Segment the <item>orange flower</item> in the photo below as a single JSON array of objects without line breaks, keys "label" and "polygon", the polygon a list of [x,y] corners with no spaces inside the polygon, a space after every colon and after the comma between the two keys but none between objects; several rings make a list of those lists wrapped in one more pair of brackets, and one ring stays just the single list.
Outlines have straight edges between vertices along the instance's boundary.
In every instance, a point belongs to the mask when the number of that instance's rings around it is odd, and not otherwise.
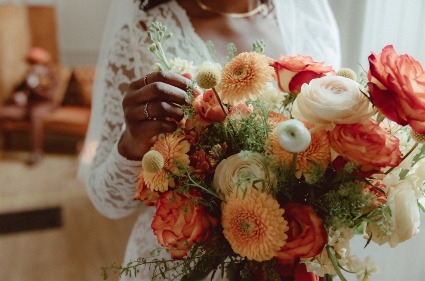
[{"label": "orange flower", "polygon": [[313,257],[322,252],[323,248],[327,241],[327,233],[324,228],[322,220],[311,206],[291,202],[284,205],[285,213],[285,219],[288,221],[289,227],[287,243],[282,248],[277,257],[279,261],[287,262],[289,260],[293,260],[300,257],[305,258]]},{"label": "orange flower", "polygon": [[188,166],[190,162],[187,153],[190,149],[190,145],[188,141],[184,139],[184,134],[167,134],[167,135],[160,137],[151,149],[159,152],[164,157],[164,168],[155,173],[144,171],[142,173],[143,177],[148,188],[152,191],[158,191],[162,192],[167,191],[169,186],[174,188],[175,183],[172,177],[168,172],[177,173],[179,172],[177,164]]},{"label": "orange flower", "polygon": [[[311,134],[311,142],[308,148],[304,152],[297,153],[296,170],[295,176],[300,179],[302,175],[306,178],[308,178],[308,172],[314,165],[311,161],[320,165],[325,169],[330,162],[330,145],[326,131],[318,131],[318,132]],[[276,129],[269,135],[269,139],[266,141],[267,151],[268,154],[273,155],[279,160],[287,164],[287,165],[291,165],[293,154],[283,149],[280,144],[277,134],[275,133]],[[305,122],[304,123],[309,130],[314,126]]]},{"label": "orange flower", "polygon": [[280,113],[273,111],[269,111],[268,114],[268,123],[274,125],[276,125],[284,121],[288,120],[288,118],[284,115]]},{"label": "orange flower", "polygon": [[222,220],[223,232],[226,238],[229,242],[234,252],[250,260],[263,261],[269,260],[277,255],[281,247],[285,244],[287,237],[285,233],[288,229],[287,222],[283,217],[284,211],[270,194],[263,193],[253,188],[249,188],[245,196],[242,195],[236,196],[236,193],[226,196],[226,201],[222,205]]},{"label": "orange flower", "polygon": [[192,189],[186,194],[182,194],[171,191],[166,192],[160,195],[156,203],[156,212],[151,226],[160,244],[169,251],[173,259],[183,258],[195,243],[207,241],[210,237],[212,229],[217,225],[218,221],[216,218],[208,214],[205,207],[201,204],[195,202],[202,197],[196,190]]},{"label": "orange flower", "polygon": [[142,175],[139,175],[139,178],[137,186],[136,193],[133,199],[142,201],[146,206],[154,206],[159,196],[158,192],[152,191],[148,189],[145,183],[144,179]]},{"label": "orange flower", "polygon": [[222,73],[222,78],[220,82],[216,87],[222,101],[233,105],[238,104],[255,97],[255,96],[260,94],[267,83],[273,80],[274,68],[270,65],[274,61],[265,55],[254,52],[245,52],[238,55],[223,68]]}]

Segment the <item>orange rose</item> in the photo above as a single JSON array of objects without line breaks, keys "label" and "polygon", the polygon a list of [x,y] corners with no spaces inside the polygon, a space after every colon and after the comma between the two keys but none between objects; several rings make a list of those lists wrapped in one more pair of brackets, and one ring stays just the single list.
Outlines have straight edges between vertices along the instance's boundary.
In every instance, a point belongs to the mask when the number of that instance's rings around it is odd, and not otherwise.
[{"label": "orange rose", "polygon": [[379,170],[381,168],[391,166],[391,167],[396,166],[400,163],[402,154],[399,148],[399,141],[396,137],[392,137],[389,132],[385,130],[371,120],[369,120],[361,124],[360,123],[352,124],[338,124],[329,134],[329,138],[331,146],[336,152],[346,159],[362,166],[362,171],[367,171],[373,169]]},{"label": "orange rose", "polygon": [[425,72],[420,63],[408,55],[398,55],[391,44],[382,49],[380,56],[373,53],[369,56],[370,69],[369,72],[369,82],[368,84],[373,103],[387,118],[401,125],[410,125],[414,131],[425,135]]},{"label": "orange rose", "polygon": [[288,221],[289,229],[286,233],[288,237],[286,244],[281,249],[277,256],[277,259],[284,263],[297,258],[306,258],[313,257],[319,254],[322,250],[327,241],[327,233],[323,226],[322,220],[318,216],[317,214],[311,206],[295,203],[287,203],[284,207],[285,211],[284,217]]},{"label": "orange rose", "polygon": [[284,92],[295,94],[300,93],[301,87],[304,83],[309,83],[312,79],[319,78],[328,74],[334,74],[332,67],[328,66],[324,66],[322,62],[315,62],[310,56],[304,56],[299,55],[295,56],[281,56],[280,61],[276,61],[273,65],[277,78],[278,85],[280,90]]},{"label": "orange rose", "polygon": [[207,214],[203,205],[199,204],[195,204],[195,199],[201,196],[194,190],[190,190],[188,196],[170,191],[161,194],[156,204],[156,212],[151,226],[157,238],[160,245],[169,250],[172,258],[176,259],[183,258],[193,245],[195,243],[205,241],[209,237],[211,229],[217,225],[217,219]]},{"label": "orange rose", "polygon": [[194,100],[193,105],[199,116],[199,118],[202,124],[207,125],[216,122],[222,122],[227,118],[221,107],[217,99],[214,94],[213,90],[209,89],[204,94],[197,96]]}]

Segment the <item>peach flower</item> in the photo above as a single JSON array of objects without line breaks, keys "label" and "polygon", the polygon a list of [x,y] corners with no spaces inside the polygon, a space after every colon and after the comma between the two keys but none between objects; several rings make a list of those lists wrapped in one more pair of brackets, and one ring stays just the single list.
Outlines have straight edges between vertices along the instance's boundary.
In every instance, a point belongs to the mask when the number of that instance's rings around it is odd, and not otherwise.
[{"label": "peach flower", "polygon": [[211,229],[217,225],[218,220],[206,213],[205,207],[201,204],[195,202],[196,198],[200,198],[200,195],[194,190],[189,190],[188,195],[184,195],[179,193],[174,193],[171,191],[161,194],[156,204],[156,212],[151,226],[158,239],[159,244],[166,248],[170,253],[172,258],[176,259],[183,258],[193,245],[195,243],[206,241],[210,235]]},{"label": "peach flower", "polygon": [[299,93],[303,84],[306,83],[308,84],[312,79],[319,78],[325,75],[334,74],[332,67],[323,65],[323,62],[315,62],[312,58],[308,56],[297,55],[295,56],[281,56],[280,60],[274,63],[273,66],[276,72],[279,89],[284,92],[295,94]]},{"label": "peach flower", "polygon": [[371,117],[375,112],[369,101],[364,95],[361,90],[361,85],[351,79],[340,76],[326,76],[321,78],[315,79],[308,84],[303,85],[301,91],[297,96],[293,104],[292,114],[296,119],[309,122],[315,126],[327,130],[331,130],[335,124],[345,124],[360,123]]},{"label": "peach flower", "polygon": [[152,191],[158,191],[163,192],[168,190],[168,187],[175,187],[175,182],[169,172],[175,173],[179,173],[178,164],[188,166],[190,162],[187,154],[190,148],[190,145],[188,141],[184,139],[184,134],[175,133],[173,134],[167,134],[164,136],[160,137],[151,149],[157,151],[163,156],[164,162],[163,168],[156,172],[152,172],[144,170],[142,172],[144,180],[148,188]]},{"label": "peach flower", "polygon": [[213,184],[214,187],[220,195],[225,196],[235,192],[238,195],[242,195],[249,189],[253,187],[263,192],[268,192],[273,188],[276,183],[276,178],[270,170],[270,166],[268,164],[267,157],[261,154],[248,151],[244,151],[230,156],[219,163],[214,173]]},{"label": "peach flower", "polygon": [[221,80],[216,88],[223,102],[233,105],[240,104],[250,99],[254,99],[261,94],[263,90],[273,79],[274,68],[270,65],[273,61],[272,59],[262,54],[254,52],[245,52],[239,54],[231,61],[223,67]]},{"label": "peach flower", "polygon": [[[196,97],[193,102],[193,106],[197,112],[199,116],[199,121],[205,126],[211,124],[215,122],[224,122],[226,118],[226,114],[223,111],[217,99],[214,94],[213,90],[209,89],[203,94]],[[228,112],[225,107],[226,113]]]},{"label": "peach flower", "polygon": [[137,185],[136,193],[133,199],[142,201],[146,206],[154,206],[159,196],[158,192],[152,191],[146,186],[144,179],[142,175],[139,175],[139,179]]},{"label": "peach flower", "polygon": [[249,260],[264,261],[269,260],[276,256],[278,252],[285,243],[288,236],[284,233],[288,230],[287,223],[283,217],[284,210],[280,208],[279,203],[269,194],[263,193],[251,187],[247,192],[245,196],[240,195],[238,196],[234,193],[228,195],[222,205],[222,223],[224,235],[229,242],[234,252],[243,257],[247,257]]},{"label": "peach flower", "polygon": [[391,44],[384,47],[381,54],[377,55],[373,53],[369,56],[370,69],[369,72],[369,88],[373,103],[387,118],[401,125],[409,125],[418,133],[425,134],[425,71],[418,61],[408,55],[398,55]]},{"label": "peach flower", "polygon": [[[310,144],[304,152],[297,153],[296,166],[296,171],[295,176],[300,179],[302,175],[307,179],[309,175],[308,172],[314,167],[312,162],[320,164],[325,170],[331,160],[331,153],[330,146],[327,134],[325,131],[321,131],[311,134],[311,140]],[[269,134],[269,138],[266,142],[267,152],[268,155],[272,155],[287,165],[291,165],[293,154],[283,149],[280,144],[279,138],[275,132],[276,127],[273,132]],[[305,122],[306,128],[311,129],[313,126]]]},{"label": "peach flower", "polygon": [[333,149],[343,157],[348,160],[362,166],[362,170],[367,171],[373,169],[378,169],[390,166],[397,166],[401,161],[402,154],[399,148],[399,141],[396,137],[392,137],[389,132],[385,130],[369,119],[367,122],[354,124],[345,124],[337,125],[329,134],[330,143]]},{"label": "peach flower", "polygon": [[323,222],[311,206],[291,202],[284,205],[285,213],[285,218],[288,222],[289,229],[286,233],[288,237],[286,244],[281,249],[277,257],[278,259],[283,261],[292,260],[299,258],[306,258],[313,257],[319,254],[322,250],[327,241],[327,233],[323,226]]}]

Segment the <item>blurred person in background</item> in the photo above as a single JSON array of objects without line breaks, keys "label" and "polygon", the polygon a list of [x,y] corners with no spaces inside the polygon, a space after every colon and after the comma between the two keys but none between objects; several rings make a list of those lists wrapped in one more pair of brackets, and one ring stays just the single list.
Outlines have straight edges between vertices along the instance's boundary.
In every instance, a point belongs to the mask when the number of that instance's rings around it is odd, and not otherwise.
[{"label": "blurred person in background", "polygon": [[45,49],[38,47],[32,47],[29,51],[26,60],[28,64],[28,70],[23,80],[15,89],[11,96],[6,101],[4,105],[0,107],[0,121],[9,119],[12,120],[29,120],[31,125],[31,137],[32,147],[31,153],[27,162],[28,165],[33,165],[37,163],[42,159],[44,134],[43,119],[55,109],[55,96],[58,80],[52,66],[52,60],[51,56]]}]

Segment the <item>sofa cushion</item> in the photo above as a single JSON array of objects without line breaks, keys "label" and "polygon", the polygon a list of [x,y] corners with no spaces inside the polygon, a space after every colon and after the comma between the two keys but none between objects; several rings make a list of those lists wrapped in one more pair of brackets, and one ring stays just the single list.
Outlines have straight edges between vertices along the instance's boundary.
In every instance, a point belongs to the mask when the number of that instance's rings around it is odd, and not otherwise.
[{"label": "sofa cushion", "polygon": [[61,133],[69,135],[75,135],[84,136],[87,130],[91,111],[89,107],[73,106],[62,106],[57,109],[44,120],[45,128],[46,132],[51,131],[57,133]]}]

